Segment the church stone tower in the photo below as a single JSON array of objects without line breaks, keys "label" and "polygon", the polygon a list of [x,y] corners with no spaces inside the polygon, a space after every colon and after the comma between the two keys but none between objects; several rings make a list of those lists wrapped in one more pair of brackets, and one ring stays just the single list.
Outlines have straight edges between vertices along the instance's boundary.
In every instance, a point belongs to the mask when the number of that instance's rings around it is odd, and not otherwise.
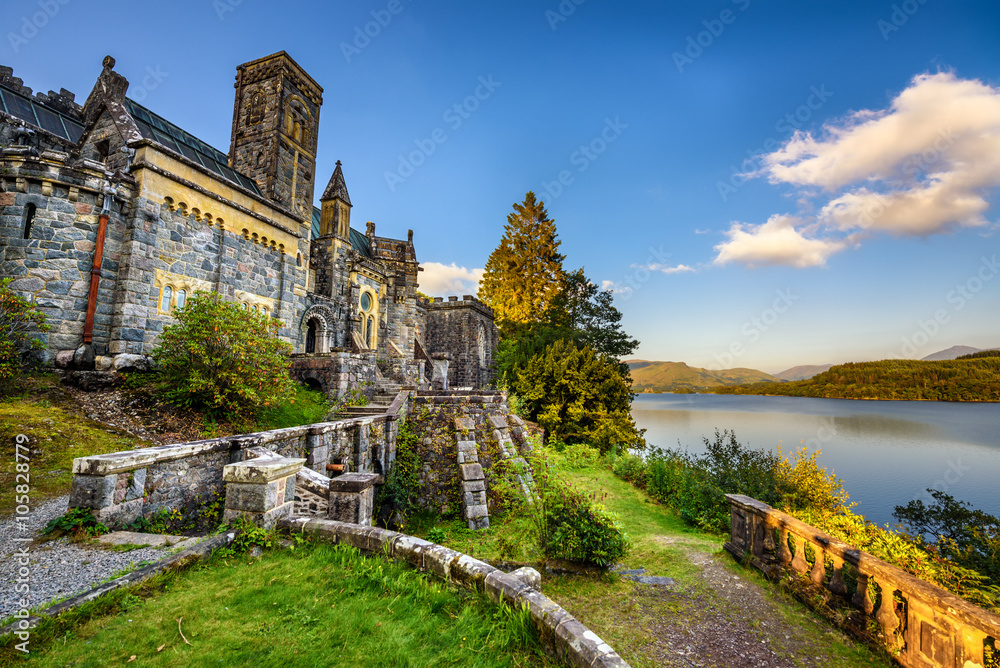
[{"label": "church stone tower", "polygon": [[292,58],[284,51],[238,66],[235,85],[236,92],[229,159],[233,168],[254,178],[263,194],[305,220],[311,220],[320,108],[323,90]]}]

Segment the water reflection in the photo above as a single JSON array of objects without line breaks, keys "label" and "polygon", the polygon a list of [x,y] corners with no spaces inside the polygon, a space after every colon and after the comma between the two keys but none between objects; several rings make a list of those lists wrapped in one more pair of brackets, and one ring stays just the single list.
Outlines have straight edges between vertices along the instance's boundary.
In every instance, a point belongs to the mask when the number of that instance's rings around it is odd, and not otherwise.
[{"label": "water reflection", "polygon": [[893,523],[892,509],[915,498],[926,497],[925,488],[936,487],[993,514],[1000,515],[1000,495],[996,491],[1000,476],[1000,404],[962,404],[938,402],[900,402],[722,395],[638,395],[633,405],[632,414],[652,445],[703,452],[703,437],[712,438],[715,430],[733,429],[741,443],[757,448],[781,448],[786,455],[801,447],[822,451],[819,463],[842,478],[859,511],[878,523]]}]

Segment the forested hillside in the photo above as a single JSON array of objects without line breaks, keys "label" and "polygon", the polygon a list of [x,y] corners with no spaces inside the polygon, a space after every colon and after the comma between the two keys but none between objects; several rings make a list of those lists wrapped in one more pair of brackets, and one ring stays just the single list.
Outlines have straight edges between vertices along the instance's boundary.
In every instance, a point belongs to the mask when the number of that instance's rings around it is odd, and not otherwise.
[{"label": "forested hillside", "polygon": [[681,362],[667,362],[632,360],[627,363],[631,372],[634,392],[685,392],[702,391],[718,385],[735,385],[749,383],[776,383],[778,379],[761,371],[745,368],[714,370],[693,367]]},{"label": "forested hillside", "polygon": [[942,361],[900,360],[886,360],[838,365],[810,379],[785,383],[756,383],[747,385],[715,387],[710,391],[721,394],[748,394],[863,399],[962,401],[1000,401],[1000,357],[991,356]]}]

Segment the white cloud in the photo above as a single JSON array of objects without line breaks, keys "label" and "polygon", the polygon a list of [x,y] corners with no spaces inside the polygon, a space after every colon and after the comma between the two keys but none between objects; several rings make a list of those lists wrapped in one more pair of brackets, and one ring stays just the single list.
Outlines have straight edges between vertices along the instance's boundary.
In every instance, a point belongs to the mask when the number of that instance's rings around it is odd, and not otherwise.
[{"label": "white cloud", "polygon": [[665,274],[671,274],[689,272],[693,272],[697,270],[687,265],[681,264],[674,266],[665,265],[663,264],[654,262],[646,265],[633,265],[633,268],[640,268],[652,271],[656,271]]},{"label": "white cloud", "polygon": [[480,268],[470,269],[461,267],[454,263],[447,265],[435,262],[425,262],[421,265],[423,269],[418,278],[420,291],[431,296],[442,296],[472,294],[476,294],[479,284],[483,277],[484,269]]},{"label": "white cloud", "polygon": [[696,228],[693,232],[697,235],[709,234],[712,230],[707,228],[705,229],[700,229]]},{"label": "white cloud", "polygon": [[613,281],[609,280],[604,280],[601,284],[601,290],[609,290],[614,294],[619,294],[628,297],[633,293],[633,287],[626,285],[620,285]]},{"label": "white cloud", "polygon": [[735,261],[751,266],[768,265],[785,265],[799,268],[823,266],[831,255],[845,247],[846,242],[840,241],[807,238],[795,228],[796,219],[788,216],[773,215],[766,223],[757,226],[734,222],[727,234],[728,240],[716,246],[717,256],[713,263],[720,265]]},{"label": "white cloud", "polygon": [[837,122],[827,124],[817,136],[799,131],[778,150],[762,158],[764,166],[755,176],[766,175],[771,183],[793,185],[805,211],[818,210],[819,214],[772,216],[764,225],[734,224],[727,234],[729,240],[717,246],[716,265],[735,260],[749,264],[785,264],[798,267],[822,266],[830,255],[855,243],[864,234],[884,233],[922,237],[964,227],[986,227],[990,200],[1000,185],[1000,89],[975,80],[963,80],[950,73],[917,75],[886,109],[857,111]]}]

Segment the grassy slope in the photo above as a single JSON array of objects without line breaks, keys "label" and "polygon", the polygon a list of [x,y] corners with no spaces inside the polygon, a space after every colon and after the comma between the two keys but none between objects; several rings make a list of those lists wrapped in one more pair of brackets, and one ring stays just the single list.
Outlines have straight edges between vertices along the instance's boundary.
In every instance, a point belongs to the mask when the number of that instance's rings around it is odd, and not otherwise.
[{"label": "grassy slope", "polygon": [[[44,500],[68,493],[72,477],[72,460],[77,457],[146,447],[150,444],[123,432],[114,431],[85,417],[73,400],[59,386],[55,376],[43,376],[26,379],[25,394],[0,400],[0,439],[3,463],[0,467],[0,490],[13,490],[16,481],[15,468],[15,438],[22,433],[30,439],[30,496],[32,507]],[[13,511],[14,494],[3,493],[0,497],[0,517]]]},{"label": "grassy slope", "polygon": [[[771,598],[778,602],[790,634],[827,659],[826,666],[843,667],[888,665],[865,648],[851,641],[824,623],[793,598],[779,591],[755,571],[741,567],[722,551],[723,537],[704,534],[690,528],[666,507],[652,502],[644,492],[615,477],[609,470],[598,465],[564,472],[568,477],[618,515],[635,546],[624,564],[629,568],[646,568],[647,574],[671,577],[678,581],[680,595],[649,595],[634,584],[613,575],[595,576],[546,576],[543,589],[547,595],[564,607],[612,646],[635,668],[663,666],[663,659],[652,653],[664,623],[684,623],[699,616],[699,606],[684,592],[698,592],[708,596],[695,555],[722,555],[721,561],[734,573],[765,588]],[[443,525],[448,536],[443,542],[455,549],[489,560],[504,558],[529,561],[539,560],[540,556],[533,546],[525,545],[531,527],[525,520],[519,519],[507,524],[496,524],[486,531],[470,532],[459,521]],[[770,635],[771,644],[780,647],[789,638]],[[737,618],[746,616],[746,610],[731,609],[724,613]],[[409,530],[424,535],[426,526]],[[795,648],[787,647],[786,651],[793,655]],[[503,554],[504,547],[515,554]]]},{"label": "grassy slope", "polygon": [[[322,544],[297,549],[268,552],[263,559],[216,557],[213,561],[167,578],[166,591],[145,599],[131,594],[117,599],[116,614],[92,617],[39,647],[43,639],[33,638],[28,666],[72,666],[125,665],[133,656],[135,666],[279,666],[311,668],[315,666],[551,666],[537,647],[525,648],[525,630],[528,626],[523,616],[504,613],[484,598],[458,593],[430,576],[414,572],[404,565]],[[0,664],[5,655],[11,656],[9,647],[0,650]],[[178,632],[178,618],[181,631],[191,644],[187,645]]]},{"label": "grassy slope", "polygon": [[633,390],[637,392],[662,392],[698,390],[721,385],[731,385],[762,382],[777,382],[778,379],[763,372],[751,369],[739,368],[718,371],[693,367],[681,362],[659,362],[638,361],[629,363],[633,384]]}]

